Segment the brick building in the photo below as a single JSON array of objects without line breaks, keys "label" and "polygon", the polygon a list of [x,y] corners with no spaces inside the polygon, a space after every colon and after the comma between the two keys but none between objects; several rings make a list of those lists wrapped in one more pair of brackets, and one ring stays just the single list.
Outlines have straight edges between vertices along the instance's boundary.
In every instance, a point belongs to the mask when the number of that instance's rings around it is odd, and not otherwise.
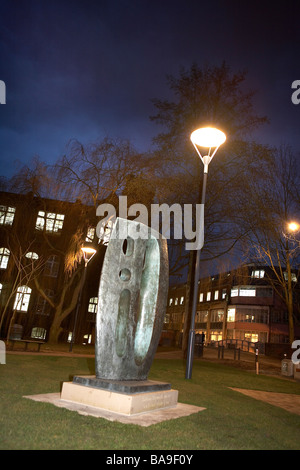
[{"label": "brick building", "polygon": [[[270,343],[289,343],[289,337],[287,308],[280,294],[280,288],[276,283],[274,274],[269,267],[252,264],[247,264],[235,270],[199,280],[198,300],[195,324],[196,333],[204,333],[206,343],[227,339],[244,340],[251,342]],[[164,327],[165,335],[170,337],[170,332],[173,332],[172,338],[176,343],[180,342],[184,327],[186,296],[186,283],[170,287],[167,310]],[[294,294],[294,316],[299,320],[295,322],[295,336],[300,338],[299,319],[299,284],[297,280],[296,273],[292,273],[292,279]]]},{"label": "brick building", "polygon": [[[28,338],[48,340],[56,308],[66,309],[74,305],[62,323],[59,339],[63,341],[70,339],[74,325],[75,305],[74,292],[82,274],[82,263],[79,263],[74,273],[66,273],[65,264],[68,257],[74,256],[74,244],[80,240],[85,243],[95,243],[96,212],[94,207],[84,206],[79,200],[73,203],[35,197],[31,193],[24,195],[4,192],[0,192],[0,326],[0,338],[6,338],[8,334]],[[88,268],[86,283],[83,290],[82,307],[78,317],[77,338],[80,342],[91,341],[94,333],[95,315],[95,303],[105,246],[97,245],[97,253]],[[47,301],[46,297],[52,302]]]}]

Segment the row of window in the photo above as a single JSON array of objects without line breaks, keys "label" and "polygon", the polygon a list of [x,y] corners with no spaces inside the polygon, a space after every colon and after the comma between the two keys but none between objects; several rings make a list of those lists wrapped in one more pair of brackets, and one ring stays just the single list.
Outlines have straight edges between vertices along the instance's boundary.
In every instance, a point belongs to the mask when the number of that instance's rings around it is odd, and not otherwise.
[{"label": "row of window", "polygon": [[[32,290],[29,286],[24,285],[18,287],[15,298],[13,308],[17,311],[24,312],[28,311],[30,299]],[[50,306],[46,299],[41,295],[39,295],[37,301],[35,311],[37,314],[44,315],[50,315]],[[96,314],[97,310],[98,297],[93,297],[89,299],[88,312]],[[49,299],[54,298],[54,291],[46,288],[45,293]],[[0,282],[0,296],[2,292],[3,286]]]},{"label": "row of window", "polygon": [[[62,231],[65,214],[59,214],[51,212],[38,211],[35,227],[38,230],[44,230],[47,232],[53,232],[53,233],[57,232]],[[15,215],[16,208],[11,206],[1,205],[0,208],[0,225],[4,225],[8,226],[12,225]]]},{"label": "row of window", "polygon": [[[232,298],[237,296],[244,297],[273,297],[273,289],[269,287],[259,286],[241,286],[237,287],[233,287],[230,292]],[[200,292],[199,297],[199,303],[206,301],[207,302],[214,300],[215,301],[222,299],[222,300],[226,299],[227,292],[226,288],[221,291],[217,290],[213,291],[215,292],[209,291],[205,293]],[[184,305],[184,297],[182,296],[179,301],[179,297],[169,299],[169,306],[176,305]]]},{"label": "row of window", "polygon": [[[60,263],[59,257],[56,255],[50,255],[46,262],[45,263],[44,270],[44,274],[45,276],[56,277],[58,276],[59,267]],[[6,248],[2,247],[0,249],[0,269],[6,269],[8,265],[10,254],[10,250]],[[33,260],[37,260],[39,257],[37,253],[33,252],[29,252],[24,256],[27,258]]]},{"label": "row of window", "polygon": [[[38,211],[37,219],[36,220],[35,229],[41,231],[45,231],[48,233],[58,233],[62,232],[65,215],[52,212]],[[0,205],[0,225],[12,226],[15,215],[16,208],[10,206]],[[107,227],[101,227],[100,233],[99,235],[105,245],[108,243],[110,236],[112,222],[110,221]],[[96,230],[95,227],[89,227],[86,235],[85,242],[92,242],[94,239]]]}]

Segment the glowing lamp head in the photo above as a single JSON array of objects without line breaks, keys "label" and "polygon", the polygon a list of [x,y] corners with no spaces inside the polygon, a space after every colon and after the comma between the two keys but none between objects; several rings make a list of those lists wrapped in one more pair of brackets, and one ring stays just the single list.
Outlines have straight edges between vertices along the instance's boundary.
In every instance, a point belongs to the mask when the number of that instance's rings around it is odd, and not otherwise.
[{"label": "glowing lamp head", "polygon": [[84,246],[81,248],[81,252],[82,251],[85,263],[87,264],[95,254],[97,250],[91,247]]},{"label": "glowing lamp head", "polygon": [[223,132],[215,128],[205,127],[206,128],[201,128],[194,131],[191,135],[191,140],[193,144],[202,147],[212,148],[213,147],[218,147],[225,142],[226,136]]},{"label": "glowing lamp head", "polygon": [[[204,173],[208,173],[208,166],[210,162],[214,156],[220,145],[224,143],[226,139],[226,135],[221,131],[215,128],[207,127],[195,130],[191,135],[190,138],[198,154],[204,165]],[[208,150],[207,154],[202,157],[199,147],[207,148]],[[213,153],[211,155],[211,149],[214,149]]]},{"label": "glowing lamp head", "polygon": [[289,231],[294,232],[298,231],[300,229],[300,225],[299,224],[295,222],[292,222],[288,224],[288,227]]}]

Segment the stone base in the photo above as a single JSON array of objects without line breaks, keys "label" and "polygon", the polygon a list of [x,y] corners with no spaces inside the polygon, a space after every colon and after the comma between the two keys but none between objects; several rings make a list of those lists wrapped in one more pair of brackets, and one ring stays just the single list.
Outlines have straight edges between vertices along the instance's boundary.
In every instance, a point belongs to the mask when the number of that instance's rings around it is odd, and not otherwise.
[{"label": "stone base", "polygon": [[139,381],[135,380],[127,381],[110,380],[106,379],[98,378],[94,376],[73,376],[73,383],[90,387],[107,390],[120,393],[130,394],[159,391],[171,390],[171,384],[169,383],[147,380],[143,380]]},{"label": "stone base", "polygon": [[46,403],[78,413],[84,416],[90,416],[96,418],[102,418],[112,422],[116,421],[125,424],[133,424],[145,427],[151,426],[168,420],[173,420],[178,418],[190,416],[191,414],[195,414],[205,410],[205,408],[181,403],[177,403],[176,407],[164,408],[164,409],[141,413],[133,415],[127,415],[108,411],[103,409],[85,405],[61,399],[61,393],[49,393],[45,394],[26,396],[24,398],[32,400],[36,402],[41,402]]},{"label": "stone base", "polygon": [[86,385],[81,385],[77,383],[65,382],[62,387],[61,400],[64,400],[98,408],[104,410],[130,416],[138,414],[167,408],[176,407],[178,399],[178,391],[174,390],[164,390],[136,393],[122,393]]}]

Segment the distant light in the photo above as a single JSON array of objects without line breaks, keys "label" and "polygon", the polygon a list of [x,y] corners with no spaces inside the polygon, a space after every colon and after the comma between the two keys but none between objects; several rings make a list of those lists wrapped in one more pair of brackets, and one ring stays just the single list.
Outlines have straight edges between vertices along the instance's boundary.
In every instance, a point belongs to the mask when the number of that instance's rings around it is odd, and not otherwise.
[{"label": "distant light", "polygon": [[81,249],[83,253],[84,258],[86,265],[89,262],[96,252],[96,249],[87,246],[83,246]]},{"label": "distant light", "polygon": [[298,231],[300,227],[298,223],[294,222],[292,222],[288,224],[288,229],[293,232]]},{"label": "distant light", "polygon": [[223,132],[215,128],[207,127],[205,128],[201,128],[196,130],[191,134],[190,138],[193,144],[209,148],[214,147],[218,147],[225,142],[226,136]]}]

